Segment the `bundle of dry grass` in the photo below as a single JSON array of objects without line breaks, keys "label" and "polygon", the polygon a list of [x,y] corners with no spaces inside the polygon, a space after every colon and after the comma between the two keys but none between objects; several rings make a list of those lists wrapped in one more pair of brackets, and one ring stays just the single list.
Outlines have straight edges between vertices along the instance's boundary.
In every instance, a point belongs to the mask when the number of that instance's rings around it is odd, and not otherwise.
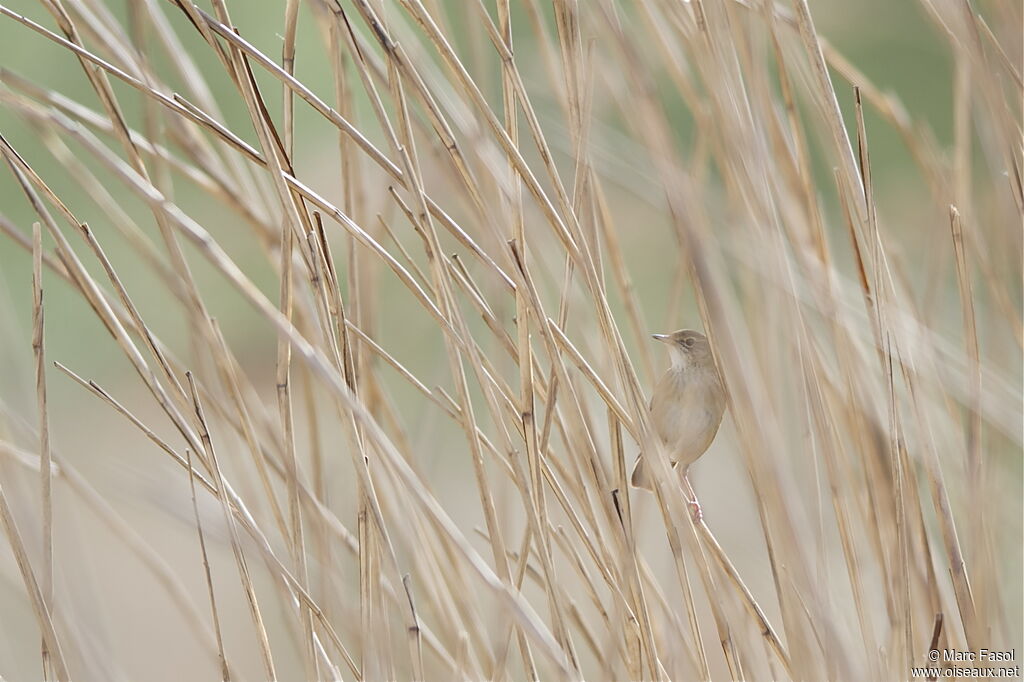
[{"label": "bundle of dry grass", "polygon": [[[6,394],[0,426],[0,518],[20,580],[16,626],[39,639],[45,679],[589,679],[905,679],[936,650],[1021,649],[1021,219],[1020,4],[921,0],[922,21],[945,38],[953,64],[954,143],[948,148],[817,34],[807,0],[583,1],[287,0],[279,52],[263,50],[233,20],[256,10],[245,3],[138,0],[122,21],[100,0],[46,0],[40,22],[0,5],[2,33],[34,32],[40,50],[65,51],[95,95],[77,99],[4,68],[0,103],[39,135],[31,149],[0,137],[7,179],[35,214],[27,223],[0,214],[0,228],[35,273],[10,295],[33,303],[32,333],[18,336],[35,364],[36,394]],[[666,454],[651,436],[646,397],[664,361],[648,337],[683,325],[706,329],[729,394],[728,419],[712,455],[740,464],[726,488],[697,485],[706,517],[694,521]],[[912,226],[879,211],[869,120],[899,133],[929,198]],[[90,424],[73,422],[81,440],[50,438],[51,427],[75,421],[46,395],[77,381],[81,406],[148,444],[105,452],[115,483],[90,475]],[[69,537],[78,523],[106,529],[111,564],[148,610],[143,614],[83,597],[77,567],[93,540]],[[108,333],[82,330],[101,355],[120,351],[128,379],[100,361],[71,361],[53,352],[53,291],[74,292],[74,310],[88,310]],[[637,451],[647,452],[655,495],[629,487],[628,470]],[[131,631],[156,642],[141,662],[104,633]],[[191,535],[176,546],[147,535],[146,512]],[[295,64],[329,64],[330,79],[299,78]],[[679,110],[692,117],[692,141],[677,134]],[[0,676],[39,665],[33,652]],[[36,400],[37,424],[18,418]]]}]

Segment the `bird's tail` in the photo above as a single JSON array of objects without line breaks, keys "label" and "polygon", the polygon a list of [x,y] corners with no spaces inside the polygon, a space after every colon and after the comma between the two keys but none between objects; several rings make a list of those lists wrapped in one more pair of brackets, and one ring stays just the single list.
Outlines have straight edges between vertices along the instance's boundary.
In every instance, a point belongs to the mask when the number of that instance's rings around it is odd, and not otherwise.
[{"label": "bird's tail", "polygon": [[[654,491],[654,483],[645,459],[642,455],[638,457],[631,474],[631,484],[633,487],[645,489],[652,492]],[[677,463],[673,461],[671,469],[675,470]]]},{"label": "bird's tail", "polygon": [[637,460],[632,471],[631,478],[631,486],[653,491],[653,482],[650,477],[648,469],[645,463],[645,459],[641,456]]}]

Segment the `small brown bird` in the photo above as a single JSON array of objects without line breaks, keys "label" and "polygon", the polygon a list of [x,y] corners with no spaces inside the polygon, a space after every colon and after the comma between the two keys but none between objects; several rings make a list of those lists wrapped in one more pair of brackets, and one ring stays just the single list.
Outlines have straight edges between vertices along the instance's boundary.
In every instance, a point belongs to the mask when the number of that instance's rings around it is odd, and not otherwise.
[{"label": "small brown bird", "polygon": [[[653,338],[669,345],[672,366],[658,381],[650,402],[651,423],[655,432],[665,447],[674,467],[681,466],[682,477],[691,498],[689,502],[697,522],[702,518],[701,509],[687,477],[688,468],[707,450],[716,436],[726,408],[726,394],[707,339],[703,334],[692,330],[680,330],[668,335],[654,334]],[[642,452],[632,470],[631,481],[633,486],[653,490],[653,483]]]}]

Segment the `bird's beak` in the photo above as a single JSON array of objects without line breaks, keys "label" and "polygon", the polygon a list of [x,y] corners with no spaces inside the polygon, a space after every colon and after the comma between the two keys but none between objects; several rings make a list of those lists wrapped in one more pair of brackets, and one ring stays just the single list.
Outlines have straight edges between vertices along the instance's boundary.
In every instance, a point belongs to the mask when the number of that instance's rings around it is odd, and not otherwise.
[{"label": "bird's beak", "polygon": [[670,339],[669,335],[661,334],[652,334],[652,338],[660,342],[667,343]]}]

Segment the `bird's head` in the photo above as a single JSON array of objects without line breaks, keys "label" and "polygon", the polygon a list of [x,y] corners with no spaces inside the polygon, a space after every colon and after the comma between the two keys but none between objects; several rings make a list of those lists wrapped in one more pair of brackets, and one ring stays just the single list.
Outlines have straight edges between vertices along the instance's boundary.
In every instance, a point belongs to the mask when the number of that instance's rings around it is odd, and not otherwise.
[{"label": "bird's head", "polygon": [[693,330],[684,329],[668,334],[654,334],[653,338],[668,345],[670,350],[673,366],[678,367],[686,367],[713,362],[713,358],[708,340],[703,334]]}]

